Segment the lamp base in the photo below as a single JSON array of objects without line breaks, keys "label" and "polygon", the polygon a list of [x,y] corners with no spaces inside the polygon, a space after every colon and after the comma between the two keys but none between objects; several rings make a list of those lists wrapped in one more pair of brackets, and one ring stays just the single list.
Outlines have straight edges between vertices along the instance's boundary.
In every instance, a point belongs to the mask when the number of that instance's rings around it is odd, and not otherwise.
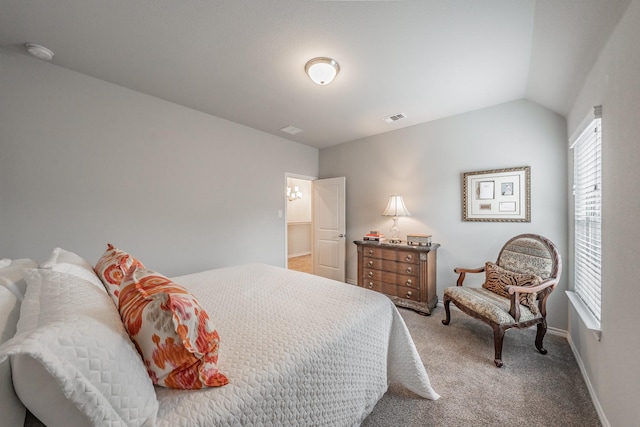
[{"label": "lamp base", "polygon": [[400,234],[400,230],[398,226],[398,217],[394,215],[393,220],[393,224],[390,230],[391,234],[391,238],[388,241],[393,244],[397,244],[401,243]]}]

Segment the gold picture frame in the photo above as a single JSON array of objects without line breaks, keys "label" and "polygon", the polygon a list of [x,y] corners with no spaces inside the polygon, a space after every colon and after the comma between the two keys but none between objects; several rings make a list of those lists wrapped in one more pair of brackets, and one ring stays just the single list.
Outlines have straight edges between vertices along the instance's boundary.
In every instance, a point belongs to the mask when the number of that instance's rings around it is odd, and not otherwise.
[{"label": "gold picture frame", "polygon": [[531,222],[530,195],[530,179],[531,171],[529,166],[480,171],[463,173],[462,179],[463,195],[462,205],[463,221],[494,222]]}]

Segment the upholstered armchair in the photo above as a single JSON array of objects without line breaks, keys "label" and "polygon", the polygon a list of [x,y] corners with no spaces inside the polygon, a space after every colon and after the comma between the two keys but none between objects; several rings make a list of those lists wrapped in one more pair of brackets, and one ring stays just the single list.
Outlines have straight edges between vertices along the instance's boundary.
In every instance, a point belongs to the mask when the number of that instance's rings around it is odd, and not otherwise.
[{"label": "upholstered armchair", "polygon": [[[534,345],[541,354],[547,353],[543,346],[543,340],[547,330],[546,315],[546,303],[547,299],[556,286],[561,275],[562,263],[557,247],[549,240],[537,234],[523,234],[512,238],[502,248],[495,263],[488,262],[481,268],[455,268],[454,272],[458,274],[457,286],[445,288],[443,301],[445,309],[446,317],[442,322],[447,326],[450,322],[450,303],[453,302],[461,311],[490,325],[494,331],[495,365],[500,368],[503,364],[501,355],[505,331],[511,328],[526,328],[537,324],[537,332]],[[485,281],[482,287],[463,287],[465,276],[470,273],[485,273]]]}]

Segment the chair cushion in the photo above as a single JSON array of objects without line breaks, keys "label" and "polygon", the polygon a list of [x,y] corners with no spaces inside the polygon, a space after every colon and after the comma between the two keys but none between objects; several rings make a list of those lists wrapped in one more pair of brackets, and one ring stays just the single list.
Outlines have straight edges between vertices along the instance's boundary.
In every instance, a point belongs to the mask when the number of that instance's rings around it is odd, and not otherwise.
[{"label": "chair cushion", "polygon": [[[486,277],[483,288],[509,299],[509,294],[504,288],[509,285],[513,286],[530,287],[539,285],[542,281],[539,276],[532,274],[522,274],[513,272],[505,269],[491,262],[487,262],[485,266]],[[520,304],[528,307],[533,314],[537,315],[539,311],[536,301],[537,293],[523,293],[519,295]]]},{"label": "chair cushion", "polygon": [[[510,304],[510,300],[486,289],[457,286],[445,288],[444,295],[449,297],[453,302],[464,306],[474,311],[483,317],[499,324],[508,324],[519,323],[509,314]],[[520,305],[520,322],[532,320],[541,315],[535,315],[530,311],[528,307]]]}]

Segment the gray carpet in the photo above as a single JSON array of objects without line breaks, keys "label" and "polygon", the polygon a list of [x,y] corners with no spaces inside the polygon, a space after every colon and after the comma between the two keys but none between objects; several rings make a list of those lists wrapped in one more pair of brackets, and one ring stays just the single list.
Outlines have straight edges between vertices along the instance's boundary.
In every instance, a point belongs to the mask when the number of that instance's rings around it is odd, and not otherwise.
[{"label": "gray carpet", "polygon": [[442,396],[437,402],[421,398],[394,383],[361,426],[367,427],[388,426],[542,426],[601,426],[600,421],[579,368],[568,343],[564,337],[547,334],[543,343],[549,354],[542,355],[534,348],[535,328],[523,330],[512,329],[506,332],[502,356],[504,365],[501,369],[494,366],[493,332],[489,326],[453,309],[451,323],[447,326],[443,325],[444,309],[439,305],[431,316],[422,316],[410,310],[400,309],[427,370],[433,387]]}]

